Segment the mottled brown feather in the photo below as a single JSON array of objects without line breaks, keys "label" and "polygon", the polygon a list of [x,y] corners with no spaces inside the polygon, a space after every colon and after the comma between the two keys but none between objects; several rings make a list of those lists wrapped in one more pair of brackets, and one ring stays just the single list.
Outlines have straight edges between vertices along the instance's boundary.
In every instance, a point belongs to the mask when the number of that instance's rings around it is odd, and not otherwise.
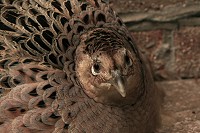
[{"label": "mottled brown feather", "polygon": [[[148,133],[156,131],[160,123],[159,112],[160,106],[158,93],[149,69],[140,52],[136,46],[125,26],[121,20],[110,7],[106,0],[0,0],[0,89],[3,94],[0,99],[0,132],[5,133],[9,132],[16,133],[112,133]],[[94,84],[98,88],[101,83],[106,82],[111,76],[107,72],[111,69],[115,70],[120,68],[124,76],[127,92],[127,96],[124,98],[115,90],[111,86],[111,90],[102,89],[102,90],[91,88]],[[100,55],[101,60],[106,60],[101,64],[107,66],[101,78],[91,74],[91,67],[95,61],[92,57],[96,57]],[[123,56],[130,57],[131,66],[127,66],[121,67],[126,60]]]}]

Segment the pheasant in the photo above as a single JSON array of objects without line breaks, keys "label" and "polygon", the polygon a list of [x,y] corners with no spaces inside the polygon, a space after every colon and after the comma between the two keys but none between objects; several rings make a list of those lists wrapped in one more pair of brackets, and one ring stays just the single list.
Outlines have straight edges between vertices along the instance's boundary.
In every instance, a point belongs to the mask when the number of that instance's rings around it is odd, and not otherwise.
[{"label": "pheasant", "polygon": [[125,25],[110,7],[108,1],[104,0],[0,0],[0,84],[2,95],[0,99],[0,133],[112,133],[152,133],[156,131],[160,124],[160,109],[159,94],[152,77],[151,71],[145,61],[144,57],[138,49],[133,40]]}]

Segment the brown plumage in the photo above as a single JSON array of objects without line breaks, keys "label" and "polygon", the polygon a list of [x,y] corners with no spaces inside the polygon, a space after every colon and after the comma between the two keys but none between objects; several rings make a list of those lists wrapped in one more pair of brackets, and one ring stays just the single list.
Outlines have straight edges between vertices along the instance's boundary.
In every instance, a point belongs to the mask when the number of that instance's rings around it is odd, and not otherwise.
[{"label": "brown plumage", "polygon": [[150,133],[155,131],[159,126],[160,121],[159,112],[159,96],[149,69],[144,59],[131,38],[131,36],[120,19],[104,0],[4,0],[0,0],[0,82],[3,95],[0,99],[0,132],[5,133],[9,132],[16,133],[75,133]]}]

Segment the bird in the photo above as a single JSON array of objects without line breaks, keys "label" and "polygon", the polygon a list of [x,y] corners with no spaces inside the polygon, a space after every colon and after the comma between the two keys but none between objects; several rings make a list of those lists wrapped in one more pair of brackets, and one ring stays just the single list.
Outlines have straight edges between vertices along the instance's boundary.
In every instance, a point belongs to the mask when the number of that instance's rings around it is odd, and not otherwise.
[{"label": "bird", "polygon": [[160,126],[160,106],[159,93],[154,81],[150,68],[142,52],[139,50],[126,26],[117,14],[110,6],[108,0],[0,0],[0,88],[1,92],[0,103],[0,129],[1,133],[112,133],[155,133]]}]

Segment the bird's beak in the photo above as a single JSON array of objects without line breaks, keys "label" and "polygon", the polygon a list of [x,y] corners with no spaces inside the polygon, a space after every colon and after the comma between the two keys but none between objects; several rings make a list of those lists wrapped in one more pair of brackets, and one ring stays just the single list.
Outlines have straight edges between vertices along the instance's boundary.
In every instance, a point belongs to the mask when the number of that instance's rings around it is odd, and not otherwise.
[{"label": "bird's beak", "polygon": [[112,73],[113,79],[111,83],[116,89],[120,94],[123,98],[124,96],[125,98],[126,94],[124,82],[124,80],[122,76],[121,75],[119,70],[114,70],[110,73]]}]

